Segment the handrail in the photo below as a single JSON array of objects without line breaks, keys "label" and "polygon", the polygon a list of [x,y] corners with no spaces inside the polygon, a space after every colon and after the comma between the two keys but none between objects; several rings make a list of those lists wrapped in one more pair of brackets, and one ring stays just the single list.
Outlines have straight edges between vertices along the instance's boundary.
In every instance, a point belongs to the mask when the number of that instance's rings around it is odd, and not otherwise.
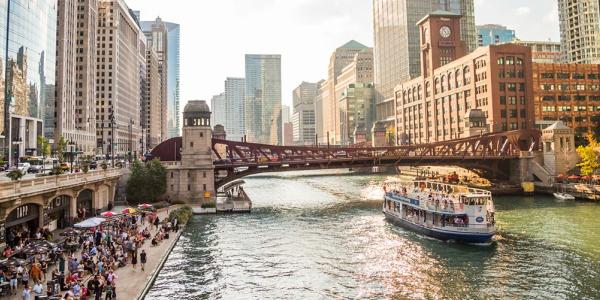
[{"label": "handrail", "polygon": [[123,169],[111,169],[109,170],[102,170],[86,173],[65,174],[54,176],[47,176],[22,180],[14,181],[0,182],[0,199],[12,197],[26,193],[39,192],[51,189],[63,188],[84,183],[101,181],[108,178],[118,177],[123,175]]}]

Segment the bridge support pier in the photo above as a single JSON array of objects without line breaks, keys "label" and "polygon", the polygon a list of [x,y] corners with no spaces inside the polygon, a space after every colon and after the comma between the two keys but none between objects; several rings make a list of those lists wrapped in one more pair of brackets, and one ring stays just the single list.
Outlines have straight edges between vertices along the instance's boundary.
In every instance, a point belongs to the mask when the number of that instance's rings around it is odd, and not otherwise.
[{"label": "bridge support pier", "polygon": [[530,182],[534,181],[532,170],[532,164],[536,163],[535,160],[536,156],[534,152],[522,151],[520,155],[519,159],[513,160],[510,161],[510,170],[509,179],[511,183],[515,184],[519,184],[523,182]]}]

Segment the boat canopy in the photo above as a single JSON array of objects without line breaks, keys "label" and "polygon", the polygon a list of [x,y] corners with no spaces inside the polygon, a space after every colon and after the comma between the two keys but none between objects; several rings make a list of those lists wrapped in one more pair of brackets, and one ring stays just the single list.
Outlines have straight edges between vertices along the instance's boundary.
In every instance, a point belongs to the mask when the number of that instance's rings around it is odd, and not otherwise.
[{"label": "boat canopy", "polygon": [[224,192],[229,190],[235,187],[245,184],[245,181],[243,180],[237,180],[233,181],[224,185],[219,189]]}]

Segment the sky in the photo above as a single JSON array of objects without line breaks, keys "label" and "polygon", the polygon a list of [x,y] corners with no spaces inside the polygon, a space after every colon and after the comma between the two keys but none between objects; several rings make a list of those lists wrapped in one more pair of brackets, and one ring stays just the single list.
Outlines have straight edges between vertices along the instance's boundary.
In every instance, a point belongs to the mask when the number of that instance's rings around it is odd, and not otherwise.
[{"label": "sky", "polygon": [[[284,105],[291,105],[293,89],[303,81],[315,82],[326,77],[330,54],[338,47],[353,39],[368,46],[373,46],[372,20],[372,0],[224,0],[212,1],[190,0],[125,0],[132,10],[141,10],[141,20],[152,20],[158,16],[167,21],[181,24],[180,85],[181,108],[189,100],[207,100],[224,91],[224,80],[228,77],[244,77],[244,54],[282,54],[282,98]],[[556,0],[475,0],[476,24],[501,24],[515,30],[518,38],[522,40],[548,40],[559,41],[559,30]]]}]

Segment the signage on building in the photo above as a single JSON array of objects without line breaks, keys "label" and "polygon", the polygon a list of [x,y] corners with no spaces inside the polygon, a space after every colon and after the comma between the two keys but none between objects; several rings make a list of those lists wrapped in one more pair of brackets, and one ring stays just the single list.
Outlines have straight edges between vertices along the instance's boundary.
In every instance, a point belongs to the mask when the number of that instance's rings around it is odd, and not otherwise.
[{"label": "signage on building", "polygon": [[204,198],[206,199],[211,198],[211,192],[207,191],[205,191],[204,194]]}]

